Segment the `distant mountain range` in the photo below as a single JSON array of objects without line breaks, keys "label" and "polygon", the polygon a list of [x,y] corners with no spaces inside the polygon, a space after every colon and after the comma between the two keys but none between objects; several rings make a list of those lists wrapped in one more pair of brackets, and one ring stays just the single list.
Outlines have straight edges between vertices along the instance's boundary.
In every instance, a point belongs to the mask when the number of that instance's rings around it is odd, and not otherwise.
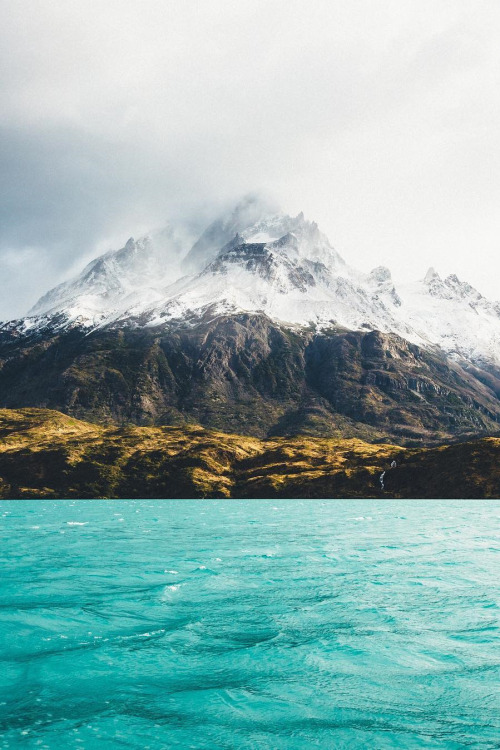
[{"label": "distant mountain range", "polygon": [[454,276],[443,279],[432,269],[416,283],[396,286],[388,269],[379,265],[366,275],[347,264],[314,222],[285,214],[253,195],[214,222],[196,239],[183,228],[170,226],[150,236],[128,240],[124,247],[96,258],[77,277],[48,291],[23,318],[0,325],[0,406],[16,408],[29,406],[54,408],[82,418],[109,423],[166,424],[198,423],[208,427],[258,436],[308,434],[426,443],[498,431],[500,416],[500,306]]}]

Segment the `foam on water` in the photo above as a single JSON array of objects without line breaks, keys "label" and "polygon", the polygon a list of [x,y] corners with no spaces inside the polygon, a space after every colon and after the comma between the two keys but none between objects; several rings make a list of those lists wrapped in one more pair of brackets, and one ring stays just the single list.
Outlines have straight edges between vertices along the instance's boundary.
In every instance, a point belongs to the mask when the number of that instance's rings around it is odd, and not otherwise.
[{"label": "foam on water", "polygon": [[[328,748],[496,748],[500,738],[500,572],[499,503],[495,501],[291,501],[277,506],[270,501],[149,501],[2,502],[2,521],[0,633],[0,748],[103,748],[289,749]],[[61,525],[74,528],[61,535]]]}]

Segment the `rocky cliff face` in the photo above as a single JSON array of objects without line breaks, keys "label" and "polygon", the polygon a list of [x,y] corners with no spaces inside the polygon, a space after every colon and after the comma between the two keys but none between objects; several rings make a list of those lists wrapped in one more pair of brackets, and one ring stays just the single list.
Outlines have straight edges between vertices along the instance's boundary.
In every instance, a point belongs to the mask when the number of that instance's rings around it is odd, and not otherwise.
[{"label": "rocky cliff face", "polygon": [[469,373],[438,350],[424,349],[391,333],[331,330],[319,331],[281,326],[264,315],[239,314],[172,328],[104,329],[90,332],[78,329],[19,335],[13,330],[0,333],[0,407],[18,408],[28,406],[46,407],[95,422],[144,425],[197,423],[210,428],[258,436],[302,434],[387,439],[401,443],[440,441],[456,437],[497,431],[500,418],[500,406],[493,376],[478,369]]}]

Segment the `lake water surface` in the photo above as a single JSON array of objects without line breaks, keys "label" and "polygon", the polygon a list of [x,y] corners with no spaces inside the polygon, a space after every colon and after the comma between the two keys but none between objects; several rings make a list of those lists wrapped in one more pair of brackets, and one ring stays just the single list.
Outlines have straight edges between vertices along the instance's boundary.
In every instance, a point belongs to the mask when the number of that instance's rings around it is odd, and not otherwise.
[{"label": "lake water surface", "polygon": [[0,748],[98,749],[221,748],[287,748],[500,748],[500,502],[494,501],[148,501],[5,501],[0,504],[2,532],[0,626]]}]

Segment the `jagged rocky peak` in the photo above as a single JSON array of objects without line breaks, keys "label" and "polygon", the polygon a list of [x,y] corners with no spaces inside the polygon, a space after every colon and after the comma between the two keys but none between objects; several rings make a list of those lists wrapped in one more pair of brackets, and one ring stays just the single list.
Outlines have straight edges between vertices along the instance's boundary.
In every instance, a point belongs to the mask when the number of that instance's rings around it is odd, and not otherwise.
[{"label": "jagged rocky peak", "polygon": [[278,239],[267,244],[270,249],[276,249],[289,248],[293,250],[299,250],[299,241],[296,235],[291,232],[287,232],[287,233]]},{"label": "jagged rocky peak", "polygon": [[423,279],[412,284],[398,284],[397,292],[388,267],[378,266],[367,274],[356,270],[344,262],[314,221],[308,221],[301,212],[294,217],[284,213],[271,201],[252,194],[194,236],[190,225],[168,226],[159,232],[136,239],[131,236],[119,250],[108,252],[89,263],[77,277],[56,287],[43,296],[30,312],[30,317],[12,324],[16,330],[41,330],[80,326],[88,328],[105,326],[126,327],[184,326],[224,314],[257,313],[284,324],[325,329],[333,326],[351,330],[376,330],[398,334],[407,340],[424,346],[437,345],[454,355],[473,362],[481,359],[500,363],[500,307],[488,301],[471,286],[454,275],[443,278],[431,267]]},{"label": "jagged rocky peak", "polygon": [[74,278],[55,287],[40,298],[27,314],[31,316],[45,315],[64,310],[72,317],[83,319],[92,319],[113,310],[132,294],[146,288],[163,286],[174,281],[180,274],[180,260],[190,239],[183,231],[168,225],[161,230],[150,235],[146,235],[136,240],[131,236],[119,250],[111,250],[94,259]]},{"label": "jagged rocky peak", "polygon": [[441,281],[441,279],[439,275],[433,267],[430,267],[425,275],[424,279],[424,283],[428,285],[429,285],[433,282],[437,281]]},{"label": "jagged rocky peak", "polygon": [[370,281],[377,283],[382,283],[392,281],[391,271],[385,266],[378,266],[370,271],[369,277]]},{"label": "jagged rocky peak", "polygon": [[[137,239],[131,236],[120,249],[103,254],[89,263],[77,277],[56,287],[42,297],[30,311],[28,315],[41,316],[64,312],[69,322],[86,321],[91,325],[137,316],[140,309],[168,301],[183,284],[181,278],[188,270],[192,274],[203,273],[206,268],[223,274],[223,264],[211,265],[216,258],[225,259],[236,265],[238,252],[247,271],[258,272],[260,277],[276,284],[283,278],[287,279],[285,286],[280,282],[280,288],[293,288],[292,279],[301,278],[297,288],[304,289],[304,283],[313,284],[309,271],[303,267],[314,263],[330,271],[345,265],[317,224],[306,220],[303,213],[291,216],[281,211],[275,202],[257,195],[249,195],[231,210],[211,223],[195,242],[184,229],[167,225],[163,230]],[[266,248],[262,259],[249,261],[248,245],[261,245]],[[273,253],[273,273],[265,273],[264,255],[268,258]],[[228,290],[228,294],[239,300],[241,296],[237,290]],[[189,304],[198,307],[196,298]],[[244,281],[252,287],[252,278]],[[234,278],[232,284],[244,283]],[[290,264],[297,266],[297,272],[293,271]],[[181,283],[173,289],[169,288],[177,282]],[[270,288],[264,296],[273,294]],[[226,257],[231,250],[231,258]]]},{"label": "jagged rocky peak", "polygon": [[467,282],[460,280],[456,274],[450,274],[444,281],[445,285],[451,290],[454,290],[457,295],[462,298],[469,297],[474,299],[477,301],[485,299],[481,293]]},{"label": "jagged rocky peak", "polygon": [[260,222],[265,222],[281,212],[279,207],[268,199],[256,194],[252,194],[247,196],[233,208],[218,218],[209,225],[193,245],[183,262],[183,266],[187,274],[200,271],[215,258],[219,251],[237,236],[242,240],[246,239],[243,235],[244,230]]},{"label": "jagged rocky peak", "polygon": [[465,301],[473,306],[483,302],[487,302],[480,292],[467,282],[460,280],[456,274],[451,274],[443,279],[439,275],[433,268],[430,268],[423,280],[424,285],[432,296],[447,300]]},{"label": "jagged rocky peak", "polygon": [[374,293],[374,299],[387,302],[399,308],[402,303],[393,282],[390,270],[384,266],[379,266],[371,270],[368,276],[368,282]]},{"label": "jagged rocky peak", "polygon": [[303,257],[313,261],[317,260],[331,264],[342,264],[343,260],[331,245],[327,237],[320,231],[316,222],[307,221],[302,212],[294,217],[284,213],[273,201],[258,195],[249,195],[234,208],[214,221],[202,234],[194,244],[183,263],[184,270],[188,273],[194,273],[203,270],[230,242],[234,247],[243,243],[272,243],[286,236],[294,235],[297,240],[296,252]]},{"label": "jagged rocky peak", "polygon": [[[316,284],[316,280],[309,270],[294,257],[298,244],[297,238],[289,232],[278,240],[271,242],[245,242],[237,241],[237,237],[225,246],[212,262],[195,278],[194,282],[215,276],[223,276],[225,282],[224,297],[232,296],[233,300],[239,299],[240,305],[243,309],[262,309],[266,307],[266,300],[276,294],[289,295],[297,292],[304,293]],[[213,283],[212,292],[215,292],[217,282]]]}]

